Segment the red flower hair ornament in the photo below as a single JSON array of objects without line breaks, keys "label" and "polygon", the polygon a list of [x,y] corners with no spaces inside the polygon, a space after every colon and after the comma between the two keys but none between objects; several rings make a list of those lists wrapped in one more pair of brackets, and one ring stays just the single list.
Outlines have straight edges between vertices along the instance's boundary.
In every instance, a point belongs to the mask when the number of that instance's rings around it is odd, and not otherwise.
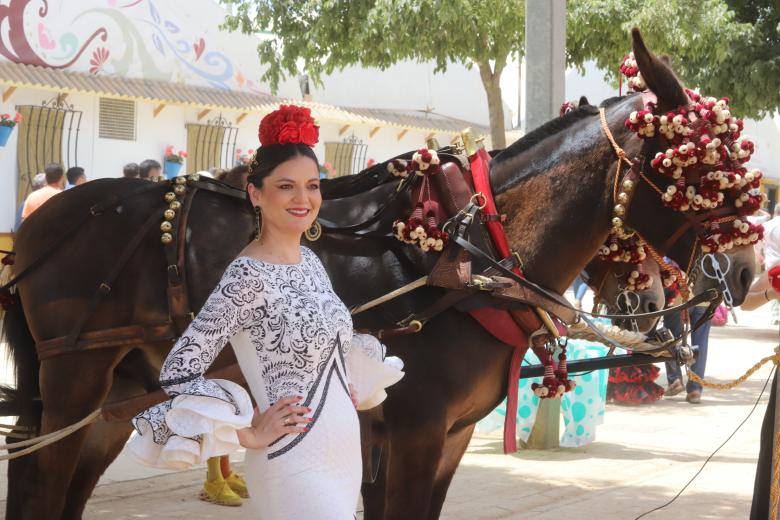
[{"label": "red flower hair ornament", "polygon": [[266,115],[261,121],[259,128],[259,139],[262,146],[268,146],[276,144],[305,144],[312,147],[318,142],[319,134],[319,126],[315,124],[309,108],[292,105],[281,105],[278,109]]}]

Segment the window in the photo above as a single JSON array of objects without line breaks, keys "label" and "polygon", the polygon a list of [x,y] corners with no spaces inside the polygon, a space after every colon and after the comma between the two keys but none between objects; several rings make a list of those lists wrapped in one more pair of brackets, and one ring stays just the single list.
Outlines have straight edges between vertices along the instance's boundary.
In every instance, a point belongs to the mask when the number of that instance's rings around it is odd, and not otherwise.
[{"label": "window", "polygon": [[132,141],[136,141],[136,105],[134,101],[106,98],[100,98],[99,103],[99,138]]}]

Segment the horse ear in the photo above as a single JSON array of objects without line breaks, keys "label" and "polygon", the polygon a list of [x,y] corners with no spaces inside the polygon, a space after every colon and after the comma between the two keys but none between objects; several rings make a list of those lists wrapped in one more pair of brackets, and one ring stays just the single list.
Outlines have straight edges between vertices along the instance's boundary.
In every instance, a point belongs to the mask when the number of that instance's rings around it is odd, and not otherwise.
[{"label": "horse ear", "polygon": [[638,67],[647,86],[657,96],[659,109],[663,111],[677,109],[675,108],[689,104],[689,99],[680,81],[664,60],[657,57],[646,47],[639,29],[632,28],[633,50]]},{"label": "horse ear", "polygon": [[582,95],[579,100],[578,107],[580,107],[589,106],[590,104],[586,96]]}]

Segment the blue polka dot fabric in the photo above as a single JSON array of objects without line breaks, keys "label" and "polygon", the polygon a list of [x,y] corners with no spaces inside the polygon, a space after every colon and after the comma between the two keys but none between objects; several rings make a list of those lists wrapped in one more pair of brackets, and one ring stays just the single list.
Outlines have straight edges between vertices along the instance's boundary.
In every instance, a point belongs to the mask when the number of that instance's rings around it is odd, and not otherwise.
[{"label": "blue polka dot fabric", "polygon": [[[561,412],[564,422],[564,427],[560,442],[560,447],[579,447],[595,441],[596,428],[603,420],[605,410],[608,370],[598,370],[593,372],[569,377],[578,384],[573,392],[567,392],[561,400]],[[534,423],[539,405],[539,398],[534,395],[531,386],[534,382],[540,383],[542,377],[519,380],[518,411],[516,420],[518,437],[525,443],[529,439]],[[569,340],[566,358],[570,361],[606,356],[608,349],[600,344],[577,340]],[[476,429],[477,433],[501,435],[506,413],[506,402],[505,400],[486,417],[477,423]],[[522,365],[539,364],[540,360],[529,350]]]}]

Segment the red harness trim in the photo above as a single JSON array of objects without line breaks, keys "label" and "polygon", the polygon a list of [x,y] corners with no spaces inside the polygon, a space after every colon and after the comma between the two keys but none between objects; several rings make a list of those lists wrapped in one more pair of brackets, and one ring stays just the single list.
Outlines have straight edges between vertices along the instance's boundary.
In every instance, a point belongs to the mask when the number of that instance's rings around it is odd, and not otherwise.
[{"label": "red harness trim", "polygon": [[[508,311],[492,308],[485,308],[470,311],[470,315],[498,340],[514,347],[508,373],[507,401],[504,428],[504,454],[517,452],[516,433],[516,421],[518,401],[518,386],[522,360],[529,347],[528,335],[530,331],[526,331],[521,328]],[[498,215],[489,180],[489,165],[490,157],[484,148],[480,148],[476,153],[469,158],[475,191],[483,195],[485,206],[482,211],[486,217],[485,224],[500,258],[508,257],[511,252],[503,225],[498,218],[489,218]],[[514,272],[522,276],[520,269],[515,267]],[[534,315],[541,327],[541,321]]]}]

